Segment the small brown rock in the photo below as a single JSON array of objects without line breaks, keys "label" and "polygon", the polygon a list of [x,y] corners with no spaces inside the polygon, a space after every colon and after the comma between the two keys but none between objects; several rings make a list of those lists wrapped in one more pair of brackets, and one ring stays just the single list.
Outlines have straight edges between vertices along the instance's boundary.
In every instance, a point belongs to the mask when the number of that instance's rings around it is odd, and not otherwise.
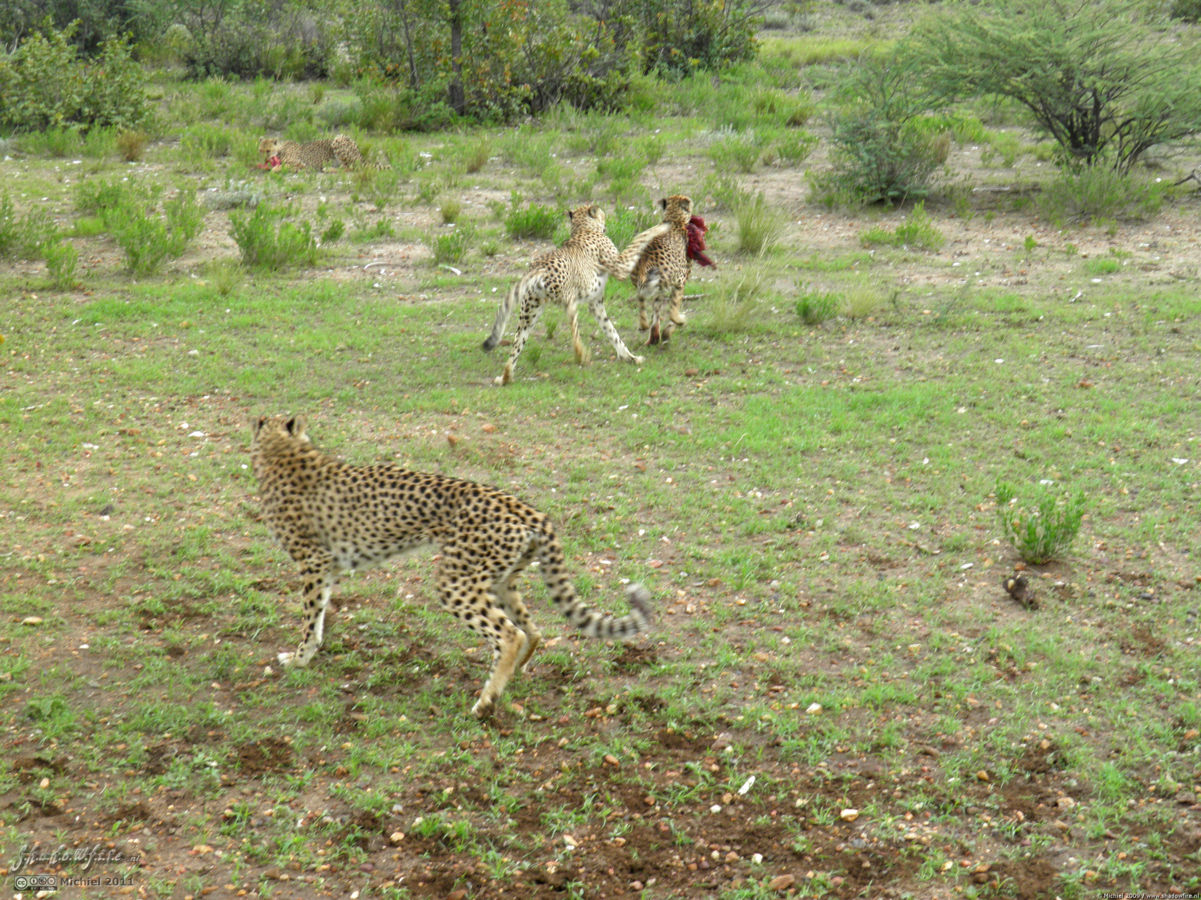
[{"label": "small brown rock", "polygon": [[789,873],[785,873],[774,877],[768,883],[768,889],[774,891],[781,892],[786,890],[792,886],[796,880],[795,876]]}]

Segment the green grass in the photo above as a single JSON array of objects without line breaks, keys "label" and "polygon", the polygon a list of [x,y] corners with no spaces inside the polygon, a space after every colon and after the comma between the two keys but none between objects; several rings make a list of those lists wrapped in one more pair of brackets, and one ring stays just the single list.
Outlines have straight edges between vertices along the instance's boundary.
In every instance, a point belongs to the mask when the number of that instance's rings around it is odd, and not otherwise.
[{"label": "green grass", "polygon": [[[190,149],[150,140],[133,190],[111,135],[96,138],[87,179],[62,175],[64,134],[30,142],[0,212],[12,248],[0,262],[5,307],[0,427],[7,463],[0,504],[7,540],[0,603],[0,717],[9,747],[0,762],[4,846],[110,843],[145,857],[132,872],[145,892],[388,897],[507,895],[780,897],[771,879],[792,874],[795,896],[999,896],[1200,889],[1194,855],[1197,728],[1195,523],[1197,296],[1172,233],[1070,229],[965,193],[971,217],[938,198],[884,230],[885,244],[945,252],[866,251],[858,242],[876,214],[829,213],[806,201],[778,155],[743,166],[683,137],[733,126],[778,144],[811,101],[771,37],[766,62],[664,86],[661,113],[645,119],[558,110],[542,123],[377,140],[398,167],[392,184],[344,173],[259,173],[244,156],[268,121],[315,134],[345,87],[164,81],[164,113]],[[490,663],[485,648],[436,604],[431,553],[346,576],[335,591],[325,647],[309,669],[280,671],[275,655],[299,639],[298,576],[261,521],[247,455],[250,415],[304,413],[318,446],[354,462],[388,461],[494,484],[543,509],[557,525],[579,594],[601,609],[623,612],[622,581],[643,580],[655,594],[655,628],[629,648],[579,638],[555,613],[537,577],[522,586],[548,641],[505,696],[520,708],[480,724],[468,712]],[[618,245],[654,221],[653,199],[679,191],[694,196],[718,269],[694,268],[686,324],[639,366],[620,364],[582,311],[592,365],[576,366],[560,309],[547,312],[507,389],[490,384],[502,361],[478,349],[504,290],[564,228],[564,208],[599,201]],[[131,277],[99,214],[124,192],[224,189],[253,179],[265,211],[208,209],[203,235],[164,271]],[[1071,547],[1026,568],[1039,609],[1013,604],[1001,585],[1023,559],[993,498],[999,478],[1027,486],[1045,479],[1087,497],[1087,515]],[[637,340],[630,286],[610,279],[607,309],[632,349]],[[876,37],[800,38],[812,70]],[[72,216],[58,240],[78,253],[51,272],[35,238]],[[234,221],[248,247],[277,252],[280,266],[244,266]],[[319,257],[281,226],[324,233]],[[980,885],[970,876],[985,861],[1009,881]],[[1024,865],[1046,879],[1019,889]]]}]

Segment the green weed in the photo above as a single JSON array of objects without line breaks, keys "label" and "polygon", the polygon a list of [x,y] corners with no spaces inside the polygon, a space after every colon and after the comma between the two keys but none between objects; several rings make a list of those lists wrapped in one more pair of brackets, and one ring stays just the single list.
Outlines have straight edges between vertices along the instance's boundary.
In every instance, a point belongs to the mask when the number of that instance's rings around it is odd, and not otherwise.
[{"label": "green weed", "polygon": [[998,481],[994,491],[998,506],[998,522],[1005,538],[1011,542],[1023,560],[1033,565],[1042,565],[1060,557],[1069,550],[1079,531],[1086,509],[1083,491],[1064,498],[1044,486],[1019,503],[1014,487],[1006,482]]}]

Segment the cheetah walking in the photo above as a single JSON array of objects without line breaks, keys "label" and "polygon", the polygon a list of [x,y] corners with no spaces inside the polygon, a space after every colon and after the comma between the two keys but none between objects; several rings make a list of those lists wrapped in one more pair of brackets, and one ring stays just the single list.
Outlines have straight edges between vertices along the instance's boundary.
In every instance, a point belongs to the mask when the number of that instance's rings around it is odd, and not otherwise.
[{"label": "cheetah walking", "polygon": [[670,232],[670,226],[660,224],[635,236],[628,247],[620,254],[605,232],[605,214],[599,206],[587,204],[568,211],[572,234],[564,244],[536,259],[530,269],[510,290],[498,310],[491,333],[482,345],[485,352],[494,349],[500,341],[514,307],[520,305],[519,322],[511,354],[495,384],[506,385],[512,380],[514,368],[531,330],[548,302],[558,302],[566,306],[576,359],[582,365],[588,361],[588,354],[579,337],[577,303],[585,301],[608,338],[619,359],[641,364],[644,360],[629,351],[606,313],[603,300],[608,275],[621,279],[628,277],[640,253],[657,237]]},{"label": "cheetah walking", "polygon": [[[684,288],[691,274],[691,264],[694,259],[702,266],[712,266],[713,262],[705,254],[704,233],[707,229],[702,219],[692,215],[692,200],[684,195],[674,195],[660,200],[659,205],[663,211],[663,222],[670,226],[670,231],[654,239],[639,258],[629,278],[637,290],[640,329],[649,331],[648,344],[654,345],[668,340],[675,326],[682,326],[686,320],[682,308]],[[661,311],[665,301],[669,301],[668,322],[661,326]],[[647,318],[647,300],[652,302],[651,319]]]},{"label": "cheetah walking", "polygon": [[285,666],[307,666],[323,642],[325,613],[339,574],[430,545],[440,548],[436,584],[443,607],[489,641],[493,651],[493,666],[472,713],[488,716],[515,671],[524,669],[543,638],[515,587],[517,577],[532,561],[538,561],[551,598],[569,622],[588,635],[620,640],[646,630],[650,621],[649,592],[639,584],[628,587],[629,614],[618,618],[591,609],[578,599],[567,573],[563,548],[547,517],[520,500],[494,488],[441,475],[414,472],[391,465],[352,466],[323,453],[312,444],[300,419],[277,416],[252,421],[251,460],[260,491],[265,521],[286,552],[297,562],[302,577],[305,614],[304,637],[295,652],[278,654]]}]

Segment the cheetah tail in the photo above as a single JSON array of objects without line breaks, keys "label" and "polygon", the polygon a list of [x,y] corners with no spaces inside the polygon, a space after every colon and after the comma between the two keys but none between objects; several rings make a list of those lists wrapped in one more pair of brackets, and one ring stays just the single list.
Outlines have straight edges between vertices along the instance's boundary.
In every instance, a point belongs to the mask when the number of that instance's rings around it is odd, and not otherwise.
[{"label": "cheetah tail", "polygon": [[526,284],[529,277],[528,274],[511,287],[498,309],[491,333],[485,340],[482,345],[483,351],[491,351],[499,344],[519,294]]},{"label": "cheetah tail", "polygon": [[545,583],[552,600],[560,608],[568,622],[590,637],[617,639],[631,637],[648,629],[652,616],[650,592],[640,584],[631,584],[626,589],[630,612],[623,616],[617,617],[592,609],[579,599],[566,572],[562,547],[553,532],[542,545],[537,554]]},{"label": "cheetah tail", "polygon": [[669,234],[673,226],[667,223],[659,224],[641,232],[634,237],[629,244],[613,262],[605,267],[609,274],[620,280],[628,278],[641,257],[648,246],[659,237]]}]

